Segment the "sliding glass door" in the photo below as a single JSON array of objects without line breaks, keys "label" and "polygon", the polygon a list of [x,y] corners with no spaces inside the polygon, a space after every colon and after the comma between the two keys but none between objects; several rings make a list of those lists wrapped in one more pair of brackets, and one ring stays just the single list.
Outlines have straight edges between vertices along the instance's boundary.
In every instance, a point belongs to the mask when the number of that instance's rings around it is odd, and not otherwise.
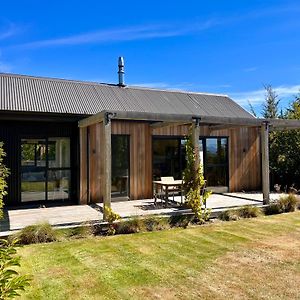
[{"label": "sliding glass door", "polygon": [[25,138],[21,140],[21,201],[24,202],[38,201],[57,200],[65,200],[69,199],[71,170],[70,163],[70,138],[53,137],[49,138],[31,139],[33,138]]},{"label": "sliding glass door", "polygon": [[[207,182],[210,187],[228,187],[229,183],[228,174],[228,137],[203,137],[199,139],[199,152],[200,160],[203,165],[204,176]],[[153,179],[158,180],[164,176],[172,176],[176,179],[181,179],[183,170],[186,166],[186,157],[185,147],[186,139],[179,137],[153,137]]]}]

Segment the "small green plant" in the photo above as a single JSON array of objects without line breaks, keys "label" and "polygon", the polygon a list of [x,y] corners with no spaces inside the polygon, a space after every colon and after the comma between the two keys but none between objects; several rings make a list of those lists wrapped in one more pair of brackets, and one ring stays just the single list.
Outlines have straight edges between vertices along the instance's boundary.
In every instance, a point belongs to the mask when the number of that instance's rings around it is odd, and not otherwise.
[{"label": "small green plant", "polygon": [[250,205],[246,205],[238,209],[238,213],[241,218],[254,218],[259,216],[262,215],[262,211],[260,207]]},{"label": "small green plant", "polygon": [[115,221],[119,220],[121,218],[119,214],[115,213],[110,207],[104,206],[104,207],[105,212],[106,220],[108,223],[108,229],[107,234],[110,235],[114,235],[116,232],[116,228]]},{"label": "small green plant", "polygon": [[167,229],[170,227],[169,220],[169,218],[160,217],[156,216],[149,216],[144,218],[143,217],[142,223],[143,221],[143,229],[141,230],[150,231],[158,231],[162,230]]},{"label": "small green plant", "polygon": [[185,195],[186,204],[192,211],[194,213],[195,221],[202,223],[208,220],[210,215],[211,211],[204,206],[207,200],[211,193],[206,190],[203,191],[205,183],[202,166],[201,162],[195,169],[196,155],[194,147],[192,140],[191,129],[185,145],[186,151],[186,167],[183,172],[183,176]]},{"label": "small green plant", "polygon": [[134,217],[129,219],[120,221],[116,226],[116,233],[119,234],[127,234],[136,233],[140,232],[143,226],[143,220],[138,217]]},{"label": "small green plant", "polygon": [[0,219],[4,218],[3,217],[3,204],[4,206],[3,199],[4,197],[7,193],[6,188],[7,190],[7,178],[9,175],[9,170],[4,164],[4,158],[6,155],[6,154],[3,148],[3,142],[0,142]]},{"label": "small green plant", "polygon": [[20,257],[15,255],[17,251],[16,249],[18,241],[16,239],[10,242],[6,240],[1,239],[0,242],[0,300],[9,299],[16,298],[14,297],[20,296],[20,292],[25,291],[26,287],[30,286],[31,277],[27,275],[20,275],[16,269],[18,267],[20,267]]},{"label": "small green plant", "polygon": [[48,223],[40,223],[42,224],[31,225],[24,228],[17,234],[17,237],[19,241],[19,243],[24,245],[29,244],[42,243],[46,243],[51,242],[56,240],[56,233],[52,226]]},{"label": "small green plant", "polygon": [[92,235],[92,228],[91,226],[86,224],[82,224],[82,226],[71,228],[63,229],[58,231],[59,236],[59,240],[64,239],[78,239],[90,236]]},{"label": "small green plant", "polygon": [[281,205],[283,212],[291,212],[295,211],[298,205],[298,201],[297,197],[293,194],[289,194],[289,195],[280,198],[279,203]]},{"label": "small green plant", "polygon": [[187,228],[191,221],[192,222],[194,218],[194,216],[192,215],[173,215],[175,216],[171,216],[169,220],[169,223],[171,227],[178,227]]},{"label": "small green plant", "polygon": [[223,211],[222,211],[219,216],[218,218],[223,221],[235,221],[240,219],[240,218],[236,210],[232,209],[227,210]]},{"label": "small green plant", "polygon": [[294,194],[289,194],[288,196],[282,197],[278,200],[273,202],[274,203],[270,203],[270,205],[266,206],[265,210],[265,214],[267,215],[278,214],[288,212],[292,212],[296,210],[299,204],[299,202],[297,198]]},{"label": "small green plant", "polygon": [[262,210],[259,207],[255,206],[248,205],[237,209],[232,209],[226,210],[220,213],[219,218],[220,219],[224,221],[234,221],[238,220],[242,218],[252,218],[260,216],[262,214]]}]

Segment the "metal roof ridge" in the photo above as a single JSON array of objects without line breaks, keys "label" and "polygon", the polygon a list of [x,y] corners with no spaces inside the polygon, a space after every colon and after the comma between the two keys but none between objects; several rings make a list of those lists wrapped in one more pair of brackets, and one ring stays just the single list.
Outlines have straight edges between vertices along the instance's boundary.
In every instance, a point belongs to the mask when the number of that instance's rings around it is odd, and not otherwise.
[{"label": "metal roof ridge", "polygon": [[215,96],[221,96],[231,98],[226,94],[211,93],[203,92],[198,92],[181,90],[171,89],[163,89],[147,87],[139,86],[132,86],[128,85],[124,87],[126,88],[124,89],[128,88],[140,90],[146,90],[155,91],[179,93],[188,94],[208,95]]},{"label": "metal roof ridge", "polygon": [[53,77],[39,76],[29,75],[12,73],[8,73],[0,72],[0,76],[10,77],[17,78],[25,78],[41,80],[55,81],[57,82],[61,81],[62,82],[68,82],[84,84],[89,85],[91,84],[96,85],[113,86],[118,87],[118,84],[109,83],[105,83],[92,81],[88,81],[72,79],[60,78]]},{"label": "metal roof ridge", "polygon": [[[58,78],[54,77],[38,76],[21,74],[11,73],[0,72],[0,76],[6,77],[17,78],[24,78],[40,80],[45,80],[59,82],[66,82],[82,84],[89,85],[96,85],[114,87],[119,87],[119,85],[118,84],[110,83],[106,83],[91,81],[78,80],[74,79]],[[171,93],[175,93],[203,95],[208,95],[222,97],[228,97],[229,99],[229,96],[225,94],[210,93],[204,92],[198,92],[181,90],[171,89],[163,89],[147,87],[134,86],[126,85],[126,86],[121,88],[130,89],[142,90],[151,91],[158,91]]]}]

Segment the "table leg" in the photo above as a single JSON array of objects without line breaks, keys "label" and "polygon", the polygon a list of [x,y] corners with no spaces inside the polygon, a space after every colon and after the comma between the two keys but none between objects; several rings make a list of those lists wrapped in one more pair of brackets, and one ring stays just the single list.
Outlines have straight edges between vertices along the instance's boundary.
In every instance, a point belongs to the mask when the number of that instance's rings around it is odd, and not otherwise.
[{"label": "table leg", "polygon": [[183,190],[182,185],[180,190],[181,200],[181,206],[183,203]]},{"label": "table leg", "polygon": [[168,194],[168,186],[166,186],[166,194],[165,192],[166,196],[166,207],[168,203],[169,192]]},{"label": "table leg", "polygon": [[153,185],[154,195],[154,203],[156,206],[157,200],[157,185],[155,184]]}]

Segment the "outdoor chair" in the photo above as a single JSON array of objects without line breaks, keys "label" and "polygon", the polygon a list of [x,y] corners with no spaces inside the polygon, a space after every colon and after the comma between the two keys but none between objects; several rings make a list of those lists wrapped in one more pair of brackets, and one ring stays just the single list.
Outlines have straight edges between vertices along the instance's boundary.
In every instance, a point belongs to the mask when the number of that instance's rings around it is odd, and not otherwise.
[{"label": "outdoor chair", "polygon": [[[173,201],[175,201],[175,192],[181,192],[181,188],[180,188],[177,186],[172,186],[168,188],[168,191],[172,192],[173,196]],[[169,183],[173,183],[175,181],[173,176],[169,176],[165,177],[161,177],[161,181],[164,182]],[[164,193],[165,191],[165,187],[163,191]],[[169,200],[167,199],[166,199],[167,201]]]}]

